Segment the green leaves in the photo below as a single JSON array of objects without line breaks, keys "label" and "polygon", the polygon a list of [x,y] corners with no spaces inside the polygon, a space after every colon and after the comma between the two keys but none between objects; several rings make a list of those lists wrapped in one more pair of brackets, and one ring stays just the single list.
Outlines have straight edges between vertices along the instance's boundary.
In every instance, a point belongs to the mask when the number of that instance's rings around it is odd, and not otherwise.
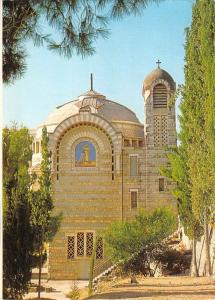
[{"label": "green leaves", "polygon": [[[17,79],[22,77],[26,69],[26,62],[27,52],[24,46],[26,40],[31,39],[35,46],[40,46],[47,45],[48,49],[69,58],[76,54],[84,57],[95,54],[95,42],[100,38],[107,38],[109,34],[108,23],[111,19],[117,19],[125,17],[126,15],[139,14],[151,3],[158,3],[164,0],[68,0],[55,1],[51,0],[42,0],[38,1],[32,0],[22,0],[18,1],[3,1],[3,81],[8,84],[12,83]],[[40,28],[46,28],[44,32]]]},{"label": "green leaves", "polygon": [[172,233],[176,227],[176,216],[172,210],[168,208],[158,208],[151,212],[141,211],[137,216],[135,220],[130,222],[127,221],[114,223],[105,231],[105,241],[109,250],[110,254],[114,257],[116,261],[121,260],[126,260],[136,253],[140,251],[144,248],[150,245],[151,246],[157,244],[162,243],[164,239],[168,237]]},{"label": "green leaves", "polygon": [[27,290],[31,275],[31,267],[33,250],[33,233],[30,221],[30,208],[29,203],[31,179],[28,171],[29,163],[32,154],[31,147],[32,140],[26,127],[19,128],[16,124],[9,128],[4,128],[3,133],[3,156],[4,160],[3,169],[3,204],[4,208],[3,219],[3,256],[4,260],[3,271],[4,293],[4,298],[22,299],[22,297]]},{"label": "green leaves", "polygon": [[183,127],[186,133],[182,137],[182,142],[186,143],[187,151],[187,165],[190,181],[192,207],[194,214],[203,224],[202,213],[205,209],[213,210],[215,205],[214,198],[215,189],[214,180],[215,168],[214,164],[215,138],[214,126],[215,122],[215,93],[214,84],[215,62],[215,50],[214,45],[215,27],[214,23],[215,15],[215,5],[214,1],[204,0],[201,1],[197,0],[193,10],[193,21],[187,38],[186,49],[186,64],[185,75],[184,98],[181,105],[184,123]]}]

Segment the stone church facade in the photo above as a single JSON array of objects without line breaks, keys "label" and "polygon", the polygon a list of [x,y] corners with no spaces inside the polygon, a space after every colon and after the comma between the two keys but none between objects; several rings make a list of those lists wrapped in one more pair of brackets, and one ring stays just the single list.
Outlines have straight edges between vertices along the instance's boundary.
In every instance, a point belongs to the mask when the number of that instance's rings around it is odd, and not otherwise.
[{"label": "stone church facade", "polygon": [[114,221],[133,219],[141,207],[148,210],[163,206],[176,206],[176,202],[171,194],[172,184],[168,179],[160,175],[159,168],[167,164],[166,152],[167,146],[176,146],[175,107],[168,105],[168,99],[175,90],[175,83],[172,77],[164,70],[158,67],[147,76],[143,84],[144,109],[145,117],[144,123],[140,122],[133,111],[118,103],[110,100],[92,89],[74,100],[58,107],[50,114],[45,122],[31,132],[34,137],[32,167],[35,172],[39,171],[41,159],[41,143],[42,127],[46,125],[49,135],[49,145],[52,152],[52,172],[54,205],[56,213],[62,212],[63,218],[60,229],[49,247],[48,264],[49,279],[88,279],[93,246],[96,240],[96,264],[105,264],[107,257],[101,233],[104,228]]}]

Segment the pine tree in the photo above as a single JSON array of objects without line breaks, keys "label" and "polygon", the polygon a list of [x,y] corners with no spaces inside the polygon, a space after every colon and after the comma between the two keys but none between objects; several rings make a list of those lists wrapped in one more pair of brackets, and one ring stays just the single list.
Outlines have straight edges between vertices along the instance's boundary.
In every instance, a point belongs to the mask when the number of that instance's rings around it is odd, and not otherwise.
[{"label": "pine tree", "polygon": [[49,151],[48,144],[49,140],[47,130],[45,126],[42,131],[42,158],[40,171],[40,175],[38,179],[39,187],[38,189],[32,192],[31,206],[32,210],[32,223],[34,230],[34,243],[39,259],[38,265],[39,269],[38,297],[40,300],[41,280],[41,272],[45,254],[45,243],[51,241],[56,233],[60,225],[61,215],[53,216],[53,209],[54,209],[52,196],[51,177],[51,152]]},{"label": "pine tree", "polygon": [[214,88],[215,77],[215,2],[210,0],[197,0],[193,8],[192,21],[191,27],[187,32],[186,54],[185,61],[185,83],[181,108],[182,113],[181,122],[183,135],[182,140],[187,150],[187,165],[190,181],[192,209],[196,217],[204,227],[206,264],[206,273],[211,276],[211,268],[209,242],[208,226],[214,214],[215,200],[215,187],[214,183],[215,179],[215,130],[214,126],[215,122],[215,86]]},{"label": "pine tree", "polygon": [[[100,38],[107,38],[109,31],[107,27],[109,20],[118,19],[131,14],[139,14],[151,3],[158,3],[165,0],[140,0],[136,1],[132,0],[71,0],[42,0],[38,1],[32,0],[21,0],[17,1],[3,1],[3,81],[8,84],[23,76],[26,68],[26,62],[27,52],[24,45],[26,40],[32,40],[35,46],[42,46],[46,45],[51,50],[70,59],[75,54],[80,55],[83,57],[95,54],[95,42]],[[45,32],[40,30],[45,28]]]},{"label": "pine tree", "polygon": [[28,163],[31,159],[32,152],[31,147],[32,140],[27,129],[14,126],[11,128],[5,128],[3,131],[3,261],[3,278],[4,298],[17,299],[22,299],[22,296],[27,292],[28,286],[31,276],[31,270],[33,250],[33,234],[30,222],[30,209],[29,204],[31,180],[28,171]]}]

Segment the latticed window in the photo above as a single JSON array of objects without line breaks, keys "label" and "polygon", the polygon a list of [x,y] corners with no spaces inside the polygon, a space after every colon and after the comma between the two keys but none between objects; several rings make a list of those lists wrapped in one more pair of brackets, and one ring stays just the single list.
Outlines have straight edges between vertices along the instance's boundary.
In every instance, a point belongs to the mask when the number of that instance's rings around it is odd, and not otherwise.
[{"label": "latticed window", "polygon": [[154,130],[154,145],[156,146],[163,145],[167,145],[168,143],[168,139],[167,122],[167,116],[163,115],[162,116],[156,115],[155,115],[153,120]]},{"label": "latticed window", "polygon": [[160,117],[158,116],[154,116],[153,122],[154,124],[153,123],[154,127],[154,145],[157,146],[160,144]]},{"label": "latticed window", "polygon": [[78,232],[77,235],[77,256],[84,256],[84,233],[82,232]]},{"label": "latticed window", "polygon": [[138,157],[135,155],[131,155],[130,158],[130,176],[137,176],[138,174]]},{"label": "latticed window", "polygon": [[104,253],[103,244],[103,240],[100,236],[97,240],[96,247],[96,259],[103,259]]},{"label": "latticed window", "polygon": [[87,232],[86,235],[86,256],[91,256],[93,252],[93,233],[91,232]]},{"label": "latticed window", "polygon": [[158,84],[154,87],[153,92],[153,107],[156,108],[166,108],[167,106],[167,90],[164,84]]},{"label": "latticed window", "polygon": [[162,145],[166,145],[168,143],[167,136],[167,116],[161,116],[161,137]]},{"label": "latticed window", "polygon": [[137,208],[137,195],[138,195],[137,191],[130,191],[131,205],[131,209],[133,209]]},{"label": "latticed window", "polygon": [[68,246],[67,249],[67,255],[68,259],[74,259],[75,257],[75,236],[70,236],[68,237],[67,246]]}]

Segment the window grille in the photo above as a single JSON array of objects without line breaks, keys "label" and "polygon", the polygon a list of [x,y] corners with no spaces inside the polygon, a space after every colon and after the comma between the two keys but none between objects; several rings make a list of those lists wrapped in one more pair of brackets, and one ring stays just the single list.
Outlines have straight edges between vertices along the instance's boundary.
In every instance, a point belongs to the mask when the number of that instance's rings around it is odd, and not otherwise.
[{"label": "window grille", "polygon": [[154,145],[157,146],[160,144],[160,117],[158,116],[154,116],[153,124],[154,126]]},{"label": "window grille", "polygon": [[159,178],[159,192],[164,191],[164,178]]},{"label": "window grille", "polygon": [[101,237],[100,236],[97,240],[96,247],[96,259],[103,259],[104,252],[103,245],[103,241]]},{"label": "window grille", "polygon": [[154,87],[153,92],[153,107],[156,108],[166,108],[167,106],[167,90],[164,84],[158,84]]},{"label": "window grille", "polygon": [[162,145],[167,145],[168,142],[167,137],[167,116],[161,116],[161,137]]},{"label": "window grille", "polygon": [[158,115],[154,116],[153,124],[154,126],[154,146],[165,145],[169,144],[168,143],[168,139],[167,122],[167,116],[159,116]]},{"label": "window grille", "polygon": [[82,232],[78,232],[77,235],[77,256],[84,256],[84,233]]},{"label": "window grille", "polygon": [[130,192],[131,204],[131,209],[136,209],[137,207],[137,191],[132,191]]},{"label": "window grille", "polygon": [[91,232],[87,232],[86,235],[86,256],[91,256],[93,252],[93,233]]},{"label": "window grille", "polygon": [[138,174],[138,157],[135,155],[131,155],[130,158],[130,176],[137,176]]},{"label": "window grille", "polygon": [[74,259],[75,255],[75,238],[74,236],[70,236],[68,237],[67,246],[68,244],[67,249],[67,255],[68,259]]}]

